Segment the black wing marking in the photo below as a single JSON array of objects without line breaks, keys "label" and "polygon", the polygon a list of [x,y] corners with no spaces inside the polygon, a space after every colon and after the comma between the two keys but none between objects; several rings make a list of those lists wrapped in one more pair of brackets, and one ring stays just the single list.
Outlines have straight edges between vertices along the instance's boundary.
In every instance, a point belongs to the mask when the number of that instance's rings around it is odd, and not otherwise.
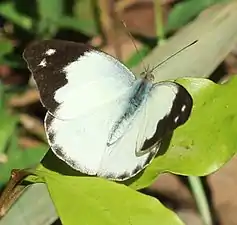
[{"label": "black wing marking", "polygon": [[24,51],[23,56],[28,65],[29,70],[31,71],[35,80],[40,93],[40,97],[43,104],[53,115],[59,103],[54,100],[54,95],[56,90],[67,84],[66,74],[63,72],[63,68],[72,62],[76,60],[86,52],[91,50],[93,48],[84,44],[66,41],[54,40],[44,40],[46,41],[35,42],[29,45]]},{"label": "black wing marking", "polygon": [[145,140],[145,141],[141,149],[141,151],[143,151],[150,148],[163,139],[165,135],[166,135],[174,130],[179,126],[185,123],[188,119],[190,115],[192,110],[193,102],[192,98],[188,91],[181,85],[177,83],[173,84],[177,85],[178,91],[173,103],[170,113],[161,120],[158,121],[154,135],[150,138]]}]

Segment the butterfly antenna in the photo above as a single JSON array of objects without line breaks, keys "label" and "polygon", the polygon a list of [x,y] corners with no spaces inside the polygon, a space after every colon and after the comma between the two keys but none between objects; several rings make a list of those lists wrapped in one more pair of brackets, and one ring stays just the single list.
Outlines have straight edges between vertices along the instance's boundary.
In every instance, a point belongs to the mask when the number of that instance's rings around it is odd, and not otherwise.
[{"label": "butterfly antenna", "polygon": [[184,50],[188,48],[198,42],[198,40],[196,40],[192,42],[179,50],[168,57],[153,68],[151,72],[152,72],[157,68],[163,64],[167,61],[175,56]]},{"label": "butterfly antenna", "polygon": [[141,55],[139,50],[138,49],[136,45],[133,37],[130,32],[129,32],[125,22],[122,20],[121,21],[121,22],[123,25],[127,34],[128,34],[131,39],[132,42],[136,50],[137,54],[138,54],[140,59],[141,59],[142,67],[143,65],[144,69],[145,72],[148,71],[148,68],[146,68],[142,55]]}]

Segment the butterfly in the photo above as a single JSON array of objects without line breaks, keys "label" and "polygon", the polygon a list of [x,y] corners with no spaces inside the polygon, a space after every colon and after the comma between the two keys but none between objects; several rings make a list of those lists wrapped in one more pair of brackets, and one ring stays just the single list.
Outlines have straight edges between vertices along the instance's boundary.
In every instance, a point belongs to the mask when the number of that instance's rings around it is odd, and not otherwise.
[{"label": "butterfly", "polygon": [[187,121],[190,115],[193,103],[192,98],[186,89],[178,83],[167,81],[155,83],[152,70],[143,72],[138,80],[128,68],[115,58],[86,44],[57,40],[45,40],[30,44],[24,51],[23,56],[35,80],[39,91],[42,104],[48,110],[44,122],[48,142],[55,155],[74,169],[88,175],[94,175],[118,181],[129,179],[144,169],[156,155],[165,136],[170,132]]}]

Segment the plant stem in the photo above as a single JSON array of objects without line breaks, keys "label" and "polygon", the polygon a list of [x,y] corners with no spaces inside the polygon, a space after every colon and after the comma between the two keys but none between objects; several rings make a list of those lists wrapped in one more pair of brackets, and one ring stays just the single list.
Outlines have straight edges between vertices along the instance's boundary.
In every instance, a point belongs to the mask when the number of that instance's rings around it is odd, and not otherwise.
[{"label": "plant stem", "polygon": [[17,196],[14,190],[19,183],[26,177],[31,174],[28,171],[24,170],[19,170],[16,169],[12,170],[11,176],[7,184],[0,197],[0,219],[5,214],[8,207],[9,207],[9,203],[13,200],[13,198]]},{"label": "plant stem", "polygon": [[209,206],[204,189],[203,188],[202,182],[200,178],[201,177],[189,176],[188,178],[191,188],[193,194],[198,208],[200,214],[205,225],[212,225],[212,219]]},{"label": "plant stem", "polygon": [[156,32],[157,36],[159,39],[159,44],[163,44],[165,41],[165,36],[164,25],[163,16],[163,12],[161,4],[161,1],[159,0],[154,0],[154,12],[155,16]]},{"label": "plant stem", "polygon": [[117,16],[115,10],[115,3],[114,1],[106,0],[99,0],[98,3],[101,10],[100,17],[101,25],[105,39],[106,43],[111,42],[114,48],[115,54],[118,59],[122,60],[121,44],[120,44],[118,36],[118,31],[116,21],[117,23]]}]

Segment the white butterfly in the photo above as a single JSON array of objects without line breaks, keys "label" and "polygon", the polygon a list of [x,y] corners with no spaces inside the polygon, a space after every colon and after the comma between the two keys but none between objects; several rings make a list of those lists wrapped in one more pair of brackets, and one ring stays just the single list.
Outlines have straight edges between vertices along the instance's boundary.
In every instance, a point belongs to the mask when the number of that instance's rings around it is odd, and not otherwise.
[{"label": "white butterfly", "polygon": [[29,45],[24,52],[24,59],[26,60],[36,82],[39,90],[42,103],[48,110],[45,120],[45,128],[49,144],[53,152],[62,160],[76,170],[89,175],[95,175],[115,180],[125,180],[137,174],[151,162],[159,149],[162,140],[166,134],[185,122],[189,117],[192,107],[192,98],[183,86],[173,82],[165,82],[153,83],[151,71],[144,74],[140,79],[136,79],[132,72],[116,59],[109,55],[84,44],[55,40],[46,40]]}]

